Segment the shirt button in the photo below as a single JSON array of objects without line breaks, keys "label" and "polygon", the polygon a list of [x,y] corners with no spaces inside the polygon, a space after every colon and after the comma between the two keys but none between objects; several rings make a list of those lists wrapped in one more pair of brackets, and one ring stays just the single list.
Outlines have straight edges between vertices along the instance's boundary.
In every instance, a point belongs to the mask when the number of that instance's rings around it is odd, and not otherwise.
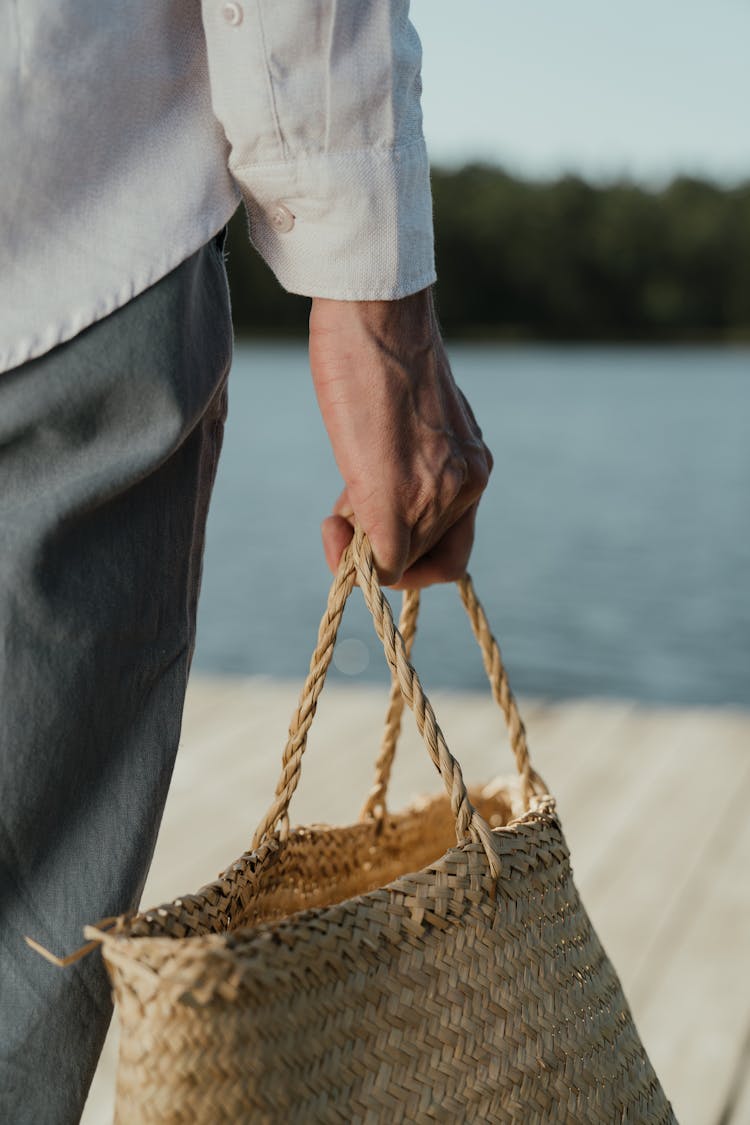
[{"label": "shirt button", "polygon": [[242,23],[243,17],[243,10],[240,4],[230,0],[224,3],[221,10],[223,18],[228,25],[232,26],[237,26]]},{"label": "shirt button", "polygon": [[282,203],[278,203],[273,206],[268,215],[271,226],[279,233],[287,233],[293,229],[295,221],[295,217],[287,207]]}]

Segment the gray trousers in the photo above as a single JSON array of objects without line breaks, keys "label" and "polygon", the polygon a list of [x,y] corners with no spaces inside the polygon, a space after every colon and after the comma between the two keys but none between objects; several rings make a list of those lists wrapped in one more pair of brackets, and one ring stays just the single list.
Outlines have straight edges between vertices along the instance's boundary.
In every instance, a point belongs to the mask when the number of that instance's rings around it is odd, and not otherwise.
[{"label": "gray trousers", "polygon": [[5,1125],[68,1125],[79,1120],[112,1014],[109,985],[98,950],[66,970],[49,964],[24,943],[26,933],[61,955],[81,946],[83,924],[138,907],[155,845],[178,746],[186,681],[193,649],[206,515],[223,433],[232,326],[219,236],[144,294],[42,358],[0,375],[0,1121]]}]

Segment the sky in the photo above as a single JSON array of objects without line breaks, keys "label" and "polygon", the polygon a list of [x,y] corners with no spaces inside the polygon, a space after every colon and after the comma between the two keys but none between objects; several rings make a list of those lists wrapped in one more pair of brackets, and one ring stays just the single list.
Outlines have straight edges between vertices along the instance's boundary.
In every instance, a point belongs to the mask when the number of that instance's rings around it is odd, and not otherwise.
[{"label": "sky", "polygon": [[498,163],[517,174],[541,179],[573,171],[597,182],[625,178],[657,186],[680,171],[731,184],[750,179],[750,0],[525,0],[512,4],[504,0],[412,0],[411,15],[423,44],[423,107],[425,134],[433,164],[452,165],[476,158]]}]

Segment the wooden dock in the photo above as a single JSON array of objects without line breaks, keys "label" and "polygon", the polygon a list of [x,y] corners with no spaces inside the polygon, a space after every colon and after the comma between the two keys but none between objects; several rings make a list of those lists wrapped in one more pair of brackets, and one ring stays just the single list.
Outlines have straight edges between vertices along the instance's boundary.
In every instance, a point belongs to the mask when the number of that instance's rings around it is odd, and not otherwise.
[{"label": "wooden dock", "polygon": [[[750,711],[648,708],[627,703],[592,701],[546,704],[529,701],[522,706],[534,763],[556,796],[582,898],[622,980],[644,1042],[682,1125],[749,1125],[750,1116]],[[273,792],[289,717],[295,705],[298,685],[269,681],[196,678],[189,689],[182,744],[142,906],[149,907],[199,888],[248,848],[250,837]],[[348,822],[356,817],[369,784],[385,707],[383,691],[332,684],[323,691],[300,784],[292,806],[292,822]],[[501,718],[489,696],[435,694],[432,701],[448,742],[471,783],[513,771]],[[396,809],[417,793],[438,790],[440,783],[407,715],[389,804]],[[118,1034],[115,1016],[83,1118],[83,1125],[110,1125]]]}]

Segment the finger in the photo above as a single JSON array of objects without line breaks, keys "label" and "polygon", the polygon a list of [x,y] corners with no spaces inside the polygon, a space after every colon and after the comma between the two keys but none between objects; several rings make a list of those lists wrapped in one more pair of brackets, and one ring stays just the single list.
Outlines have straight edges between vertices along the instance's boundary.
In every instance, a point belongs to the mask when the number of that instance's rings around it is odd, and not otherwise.
[{"label": "finger", "polygon": [[341,516],[353,524],[354,516],[354,510],[349,495],[348,488],[345,487],[333,506],[333,514]]},{"label": "finger", "polygon": [[[359,522],[369,539],[379,583],[383,586],[390,586],[400,578],[408,562],[411,536],[408,528],[395,519],[388,529],[374,523],[366,506],[355,513],[348,491],[345,487],[333,507],[333,515],[324,521],[322,531],[328,564],[335,571],[338,561],[332,565],[331,560],[339,552],[337,559],[351,539],[355,521]],[[338,519],[346,523],[348,530],[342,526]]]},{"label": "finger", "polygon": [[450,527],[437,544],[409,566],[395,585],[395,589],[419,589],[435,584],[456,581],[465,575],[474,540],[477,504],[474,504]]},{"label": "finger", "polygon": [[372,550],[373,559],[379,583],[383,586],[395,586],[401,578],[408,564],[413,533],[404,522],[394,519],[388,529],[375,526],[369,526],[366,517],[359,519],[369,539]]},{"label": "finger", "polygon": [[[326,518],[321,525],[321,533],[326,561],[332,572],[336,573],[343,553],[353,537],[353,524],[341,515],[333,515]],[[379,556],[377,547],[370,538],[375,569],[381,586],[391,586],[402,576],[407,556],[406,548],[399,551],[396,563],[392,567],[380,560],[388,555]]]},{"label": "finger", "polygon": [[353,527],[346,519],[339,515],[333,515],[326,518],[321,524],[321,534],[326,561],[331,571],[336,574],[343,553],[353,536]]},{"label": "finger", "polygon": [[369,539],[379,583],[383,586],[390,586],[400,578],[408,562],[411,537],[407,528],[400,524],[389,531],[381,530],[368,519],[369,513],[355,513],[346,487],[333,505],[333,515],[322,521],[321,530],[326,561],[333,572],[337,570],[341,555],[352,538],[355,521],[359,521]]}]

